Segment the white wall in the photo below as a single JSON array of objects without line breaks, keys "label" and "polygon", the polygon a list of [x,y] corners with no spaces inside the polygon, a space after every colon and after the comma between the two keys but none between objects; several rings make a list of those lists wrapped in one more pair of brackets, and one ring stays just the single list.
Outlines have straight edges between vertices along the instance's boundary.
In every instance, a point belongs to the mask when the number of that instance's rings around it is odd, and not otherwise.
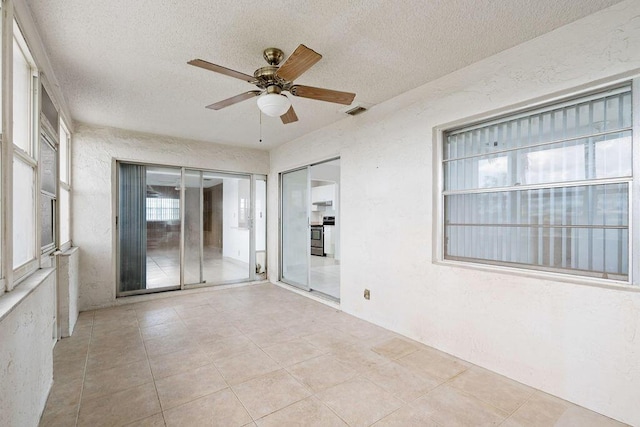
[{"label": "white wall", "polygon": [[81,311],[114,304],[116,292],[115,263],[115,208],[114,197],[115,159],[225,171],[266,174],[268,170],[269,156],[265,151],[231,147],[215,144],[133,132],[111,128],[105,128],[76,123],[72,166],[74,196],[73,205],[73,229],[74,245],[79,247],[81,251],[79,305]]},{"label": "white wall", "polygon": [[[278,279],[278,172],[340,155],[341,159],[341,213],[342,225],[341,309],[474,363],[628,423],[640,426],[640,292],[635,292],[439,265],[432,263],[433,213],[433,128],[439,125],[528,101],[640,68],[640,1],[630,0],[472,65],[372,108],[365,114],[347,119],[271,151],[269,183],[269,254],[270,280]],[[371,289],[371,301],[362,299],[364,287]]]},{"label": "white wall", "polygon": [[[9,303],[10,299],[23,298],[8,315],[0,320],[0,426],[37,426],[53,381],[53,357],[52,352],[55,309],[55,269],[47,269],[38,271],[10,293],[4,296],[2,303]],[[1,313],[4,307],[0,307]]]}]

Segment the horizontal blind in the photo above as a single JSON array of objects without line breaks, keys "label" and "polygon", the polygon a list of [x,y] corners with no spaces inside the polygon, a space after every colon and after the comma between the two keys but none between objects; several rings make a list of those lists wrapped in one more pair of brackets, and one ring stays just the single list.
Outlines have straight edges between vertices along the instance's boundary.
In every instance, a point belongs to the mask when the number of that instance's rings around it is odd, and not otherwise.
[{"label": "horizontal blind", "polygon": [[474,124],[445,133],[443,152],[445,239],[445,258],[492,264],[509,265],[625,280],[628,276],[629,183],[632,177],[632,132],[631,87],[627,85],[610,90],[481,124]]}]

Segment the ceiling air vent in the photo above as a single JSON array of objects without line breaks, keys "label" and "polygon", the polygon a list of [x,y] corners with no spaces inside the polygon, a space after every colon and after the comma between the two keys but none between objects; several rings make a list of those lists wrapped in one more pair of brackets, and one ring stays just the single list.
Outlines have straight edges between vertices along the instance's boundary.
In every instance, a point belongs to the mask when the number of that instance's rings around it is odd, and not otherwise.
[{"label": "ceiling air vent", "polygon": [[340,111],[346,114],[353,116],[361,114],[369,109],[370,105],[361,103],[355,103]]}]

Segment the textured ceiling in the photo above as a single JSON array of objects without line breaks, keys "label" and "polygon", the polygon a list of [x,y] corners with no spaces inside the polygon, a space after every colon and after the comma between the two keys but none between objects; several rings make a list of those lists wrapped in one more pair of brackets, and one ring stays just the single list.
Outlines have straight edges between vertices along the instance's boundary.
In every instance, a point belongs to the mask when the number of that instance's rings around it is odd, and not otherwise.
[{"label": "textured ceiling", "polygon": [[110,0],[27,0],[74,120],[100,125],[233,145],[269,149],[346,117],[342,105],[291,97],[299,119],[296,123],[283,125],[279,118],[262,117],[262,145],[258,142],[260,135],[260,116],[254,99],[215,112],[203,106],[256,88],[246,82],[187,65],[189,59],[200,58],[249,74],[266,63],[262,58],[262,49],[272,46],[280,47],[288,56],[300,42],[322,54],[323,59],[298,79],[296,83],[357,93],[355,101],[374,105],[491,55],[531,39],[615,3],[620,0],[402,0],[338,0],[257,2],[244,0]]}]

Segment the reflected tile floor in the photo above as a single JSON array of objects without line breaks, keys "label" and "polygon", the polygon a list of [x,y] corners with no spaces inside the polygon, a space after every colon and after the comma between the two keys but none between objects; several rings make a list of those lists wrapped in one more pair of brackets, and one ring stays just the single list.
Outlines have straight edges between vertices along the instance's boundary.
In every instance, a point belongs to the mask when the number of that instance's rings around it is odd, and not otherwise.
[{"label": "reflected tile floor", "polygon": [[81,314],[73,336],[59,341],[54,350],[54,382],[40,426],[211,426],[485,426],[620,426],[618,422],[471,364],[274,285],[261,284],[228,289],[205,289],[192,292],[158,295],[141,302]]},{"label": "reflected tile floor", "polygon": [[[179,250],[175,248],[147,248],[147,280],[146,289],[151,289],[174,286],[178,286],[180,282],[180,267]],[[223,257],[218,248],[205,247],[203,261],[203,278],[208,283],[218,283],[249,278],[249,264],[233,259]],[[186,268],[185,275],[185,283],[190,284],[200,283],[199,268],[199,259],[187,259],[185,263]]]}]

